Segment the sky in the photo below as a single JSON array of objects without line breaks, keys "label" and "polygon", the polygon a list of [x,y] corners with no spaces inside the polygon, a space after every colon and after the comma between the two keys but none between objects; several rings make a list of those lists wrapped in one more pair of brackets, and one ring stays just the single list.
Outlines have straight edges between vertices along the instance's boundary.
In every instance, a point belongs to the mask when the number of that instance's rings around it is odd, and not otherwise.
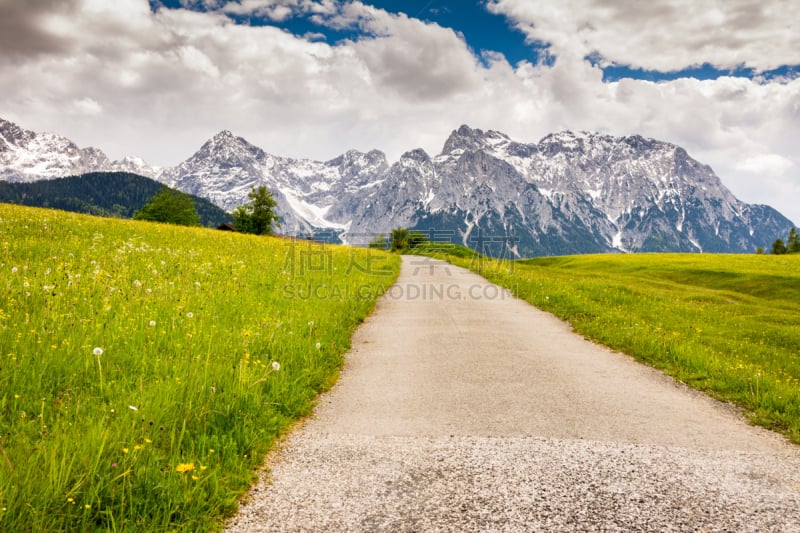
[{"label": "sky", "polygon": [[274,155],[329,160],[349,149],[381,149],[394,162],[403,152],[420,147],[435,156],[452,130],[461,125],[501,131],[521,142],[536,142],[549,133],[570,129],[651,137],[681,145],[696,159],[710,165],[735,195],[746,202],[769,204],[800,224],[800,2],[793,0],[143,0],[0,0],[0,116],[30,130],[58,132],[83,146],[101,147],[112,159],[132,154],[158,166],[174,166],[192,155],[212,135],[227,128]]}]

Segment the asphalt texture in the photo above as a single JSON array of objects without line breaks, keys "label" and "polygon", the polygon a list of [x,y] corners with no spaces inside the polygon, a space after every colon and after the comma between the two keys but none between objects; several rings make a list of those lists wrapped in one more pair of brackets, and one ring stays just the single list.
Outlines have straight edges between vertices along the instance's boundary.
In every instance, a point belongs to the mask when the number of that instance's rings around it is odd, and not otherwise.
[{"label": "asphalt texture", "polygon": [[469,271],[430,259],[406,256],[398,280],[357,332],[338,384],[320,399],[314,415],[285,439],[267,462],[267,470],[227,527],[233,531],[800,531],[800,452],[776,434],[748,425],[734,408],[711,399],[626,356],[586,341],[557,318],[533,307]]}]

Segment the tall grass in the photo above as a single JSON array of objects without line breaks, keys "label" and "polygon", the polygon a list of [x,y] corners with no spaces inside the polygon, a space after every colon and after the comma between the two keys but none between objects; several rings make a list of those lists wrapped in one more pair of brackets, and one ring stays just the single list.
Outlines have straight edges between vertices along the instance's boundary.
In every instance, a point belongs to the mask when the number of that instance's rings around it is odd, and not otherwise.
[{"label": "tall grass", "polygon": [[631,255],[598,255],[533,259],[515,262],[448,256],[451,261],[473,269],[492,281],[509,288],[519,297],[569,322],[578,333],[665,371],[676,378],[719,399],[741,405],[752,422],[783,433],[796,443],[800,443],[800,255],[635,254]]},{"label": "tall grass", "polygon": [[380,252],[147,223],[102,219],[60,212],[0,205],[0,531],[117,530],[121,531],[206,530],[217,528],[255,477],[254,471],[277,436],[294,420],[309,413],[316,394],[333,384],[354,327],[370,312],[376,298],[392,283],[400,267],[397,258]]}]

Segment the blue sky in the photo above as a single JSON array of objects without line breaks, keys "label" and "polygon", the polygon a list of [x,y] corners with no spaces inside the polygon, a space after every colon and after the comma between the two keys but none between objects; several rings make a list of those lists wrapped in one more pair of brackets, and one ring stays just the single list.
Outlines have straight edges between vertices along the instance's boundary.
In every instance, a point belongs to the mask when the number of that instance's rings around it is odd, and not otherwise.
[{"label": "blue sky", "polygon": [[504,132],[519,142],[537,142],[549,133],[569,129],[651,137],[683,146],[695,159],[710,165],[736,196],[750,203],[769,203],[800,223],[800,81],[800,2],[789,0],[480,0],[38,0],[34,2],[0,2],[0,116],[29,129],[61,133],[84,146],[97,146],[114,158],[136,155],[155,165],[176,165],[189,157],[209,138],[225,128],[277,156],[329,160],[350,149],[384,151],[391,160],[416,147],[436,156],[451,131],[462,124]]},{"label": "blue sky", "polygon": [[[511,64],[515,65],[522,61],[551,64],[557,61],[557,56],[552,53],[548,42],[529,39],[506,16],[491,12],[487,7],[487,0],[362,0],[364,4],[394,13],[436,24],[453,30],[462,36],[472,52],[485,63],[483,52],[488,51],[501,53]],[[602,69],[604,81],[611,82],[626,78],[657,82],[688,78],[710,80],[727,77],[767,80],[797,75],[800,69],[799,65],[784,65],[763,71],[741,65],[728,68],[719,68],[707,62],[700,62],[678,69],[664,70],[633,68],[629,65],[616,63],[608,65],[596,60],[593,54],[588,54],[585,59]],[[356,27],[342,29],[319,23],[308,13],[298,12],[282,20],[277,20],[255,13],[244,15],[228,14],[230,18],[240,24],[251,25],[270,25],[284,29],[301,38],[316,34],[319,38],[334,46],[344,40],[355,40],[372,37]],[[208,7],[199,2],[175,0],[150,0],[154,10],[161,6],[174,9],[184,7],[200,11],[209,11]]]}]

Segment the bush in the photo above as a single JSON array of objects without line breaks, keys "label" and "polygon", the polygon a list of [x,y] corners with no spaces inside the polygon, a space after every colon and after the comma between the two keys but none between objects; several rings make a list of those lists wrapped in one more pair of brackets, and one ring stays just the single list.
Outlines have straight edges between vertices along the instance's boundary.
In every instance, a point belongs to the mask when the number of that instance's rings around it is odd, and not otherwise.
[{"label": "bush", "polygon": [[405,228],[397,228],[392,231],[391,236],[390,250],[393,252],[407,252],[412,249],[428,242],[428,238],[423,232],[410,230]]}]

